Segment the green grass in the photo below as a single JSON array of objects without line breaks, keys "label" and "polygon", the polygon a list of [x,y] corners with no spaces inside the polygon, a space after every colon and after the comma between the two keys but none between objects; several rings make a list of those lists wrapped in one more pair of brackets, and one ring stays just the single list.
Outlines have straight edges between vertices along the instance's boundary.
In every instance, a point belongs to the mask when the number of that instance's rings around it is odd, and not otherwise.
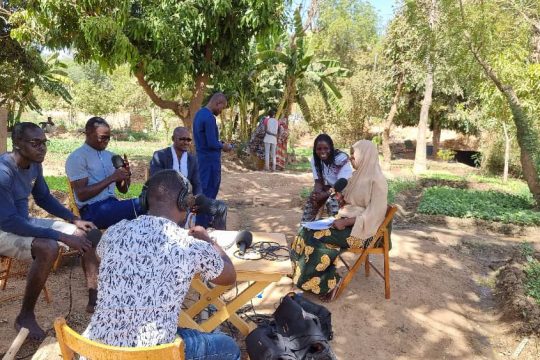
[{"label": "green grass", "polygon": [[388,202],[392,204],[395,200],[396,195],[402,192],[413,188],[416,186],[416,182],[412,180],[401,180],[396,179],[392,180],[388,180]]},{"label": "green grass", "polygon": [[[45,179],[50,189],[66,193],[68,192],[67,177],[63,176],[46,176]],[[136,197],[138,197],[142,189],[143,183],[132,183],[127,193],[123,194],[116,190],[116,194],[118,198],[122,199],[126,199]]]},{"label": "green grass", "polygon": [[533,259],[527,263],[524,270],[526,275],[525,285],[526,293],[527,295],[532,297],[540,306],[540,261]]},{"label": "green grass", "polygon": [[[160,149],[167,144],[163,142],[147,141],[142,140],[140,141],[119,141],[111,140],[107,149],[112,152],[118,154],[127,154],[129,158],[139,157],[140,158],[150,158],[156,150]],[[84,137],[81,136],[77,138],[52,138],[48,147],[48,156],[55,154],[60,155],[64,158],[84,143]],[[8,140],[8,148],[10,151],[12,147],[11,140]]]},{"label": "green grass", "polygon": [[424,190],[422,199],[418,208],[418,212],[433,215],[443,215],[461,218],[474,218],[505,223],[511,223],[521,225],[540,225],[540,212],[534,210],[534,203],[531,197],[524,196],[491,190],[485,191],[461,189],[446,187],[432,187]]}]

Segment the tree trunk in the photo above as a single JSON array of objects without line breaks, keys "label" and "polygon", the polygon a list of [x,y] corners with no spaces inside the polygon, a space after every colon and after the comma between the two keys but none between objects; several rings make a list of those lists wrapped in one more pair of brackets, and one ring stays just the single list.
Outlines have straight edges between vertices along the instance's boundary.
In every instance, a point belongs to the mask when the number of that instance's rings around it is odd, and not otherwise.
[{"label": "tree trunk", "polygon": [[[526,115],[518,97],[512,87],[507,84],[503,84],[495,71],[491,66],[480,54],[478,50],[474,45],[469,33],[465,31],[464,35],[468,43],[469,48],[475,59],[479,63],[487,77],[491,79],[500,92],[505,96],[507,100],[512,113],[514,122],[516,126],[516,132],[518,144],[520,148],[520,160],[522,167],[523,175],[534,198],[538,207],[540,207],[540,175],[539,171],[540,163],[540,149],[539,134],[534,125],[533,121]],[[460,7],[462,20],[464,24],[465,22],[462,0],[460,1]]]},{"label": "tree trunk", "polygon": [[433,120],[433,137],[432,141],[433,145],[433,157],[435,160],[438,156],[439,147],[440,143],[441,132],[441,128],[439,120],[435,117]]},{"label": "tree trunk", "polygon": [[415,174],[419,174],[425,172],[427,169],[426,146],[426,134],[429,117],[429,112],[432,101],[433,83],[434,83],[433,74],[433,67],[430,56],[428,55],[424,97],[422,104],[418,126],[418,130],[414,165],[413,170]]},{"label": "tree trunk", "polygon": [[0,154],[1,154],[7,151],[7,124],[8,112],[6,108],[2,107],[0,107]]},{"label": "tree trunk", "polygon": [[388,170],[390,169],[391,161],[390,136],[390,133],[394,118],[397,113],[398,105],[402,90],[404,81],[404,77],[403,74],[400,74],[396,88],[396,92],[393,98],[390,110],[385,120],[384,125],[382,136],[383,167],[384,169]]},{"label": "tree trunk", "polygon": [[202,106],[206,89],[206,85],[208,84],[209,77],[205,74],[201,74],[196,77],[195,83],[195,87],[194,92],[190,101],[188,109],[188,114],[183,118],[184,126],[188,128],[191,133],[193,119],[196,113]]},{"label": "tree trunk", "polygon": [[504,160],[503,181],[505,184],[508,180],[509,161],[510,153],[510,140],[507,126],[505,122],[503,122],[503,128],[505,140],[505,147]]}]

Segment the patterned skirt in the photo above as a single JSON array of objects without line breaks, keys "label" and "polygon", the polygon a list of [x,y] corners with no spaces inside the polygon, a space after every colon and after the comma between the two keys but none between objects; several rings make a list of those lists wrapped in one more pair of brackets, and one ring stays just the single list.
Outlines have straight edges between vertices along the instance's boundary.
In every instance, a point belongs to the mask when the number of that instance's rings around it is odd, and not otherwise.
[{"label": "patterned skirt", "polygon": [[297,287],[303,290],[312,292],[316,294],[323,295],[333,290],[339,282],[340,277],[336,270],[338,255],[348,248],[356,248],[367,247],[372,239],[361,240],[350,235],[352,227],[349,227],[342,230],[332,229],[317,231],[311,230],[301,227],[292,245],[291,254],[291,258],[294,268],[293,281]]}]

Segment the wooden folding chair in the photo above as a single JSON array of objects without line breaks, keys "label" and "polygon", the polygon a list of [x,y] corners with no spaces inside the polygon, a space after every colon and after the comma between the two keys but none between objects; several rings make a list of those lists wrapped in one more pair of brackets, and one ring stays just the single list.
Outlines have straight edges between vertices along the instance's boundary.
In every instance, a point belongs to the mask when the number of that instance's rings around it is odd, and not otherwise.
[{"label": "wooden folding chair", "polygon": [[[12,276],[25,274],[26,273],[21,271],[14,273],[11,271],[12,263],[14,259],[10,257],[0,255],[0,288],[5,291],[9,277]],[[51,301],[49,293],[46,284],[43,289],[44,298],[49,305]],[[1,300],[0,302],[8,300],[20,295],[14,295]]]},{"label": "wooden folding chair", "polygon": [[[63,246],[59,246],[58,255],[52,269],[55,272],[61,264],[64,257],[69,256],[77,255],[78,251],[72,249],[68,249]],[[73,189],[69,180],[67,177],[68,193],[68,207],[73,214],[80,218],[80,212],[75,200]]]},{"label": "wooden folding chair", "polygon": [[54,323],[55,330],[57,339],[59,343],[63,359],[72,360],[76,353],[92,360],[148,360],[152,359],[169,360],[181,360],[185,359],[184,348],[184,342],[179,337],[172,343],[150,347],[139,347],[131,348],[105,345],[88,339],[80,335],[67,325],[64,318],[57,318]]},{"label": "wooden folding chair", "polygon": [[[359,256],[351,267],[340,255],[340,260],[344,263],[348,270],[347,274],[343,278],[334,298],[338,298],[350,282],[362,264],[365,263],[365,271],[366,277],[369,276],[370,270],[372,266],[376,273],[384,279],[385,285],[385,298],[390,300],[390,284],[389,261],[390,239],[389,226],[397,209],[396,205],[388,205],[388,206],[385,218],[367,248],[351,248],[346,250],[345,253],[349,253],[358,254]],[[384,259],[384,274],[382,274],[370,261],[368,256],[372,254],[382,254]]]}]

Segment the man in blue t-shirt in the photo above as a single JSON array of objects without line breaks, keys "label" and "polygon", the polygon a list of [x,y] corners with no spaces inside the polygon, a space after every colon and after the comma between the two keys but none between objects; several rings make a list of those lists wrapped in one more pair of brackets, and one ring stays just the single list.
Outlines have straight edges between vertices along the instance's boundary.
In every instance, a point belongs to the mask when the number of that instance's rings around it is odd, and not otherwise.
[{"label": "man in blue t-shirt", "polygon": [[132,220],[142,213],[138,198],[123,200],[118,200],[115,195],[115,188],[124,194],[128,191],[131,179],[131,174],[127,160],[118,159],[122,164],[117,164],[117,169],[113,164],[113,153],[106,150],[111,136],[110,128],[107,122],[99,117],[92,117],[87,122],[85,128],[86,139],[84,144],[69,155],[66,161],[65,170],[72,187],[81,216],[84,220],[91,221],[100,229],[104,229],[124,219]]},{"label": "man in blue t-shirt", "polygon": [[[46,282],[49,272],[57,258],[60,242],[82,253],[82,263],[89,290],[89,299],[87,311],[93,312],[97,297],[97,282],[98,260],[89,240],[85,237],[85,232],[95,227],[92,223],[80,220],[51,195],[43,176],[42,164],[47,151],[47,140],[42,129],[34,123],[25,122],[16,124],[12,132],[13,152],[0,155],[0,255],[24,260],[33,259],[28,275],[21,311],[14,322],[17,330],[23,327],[28,328],[30,339],[41,340],[45,337],[45,333],[37,323],[34,312],[36,302]],[[50,219],[38,219],[29,217],[28,201],[31,193],[36,204],[52,215],[70,223]]]},{"label": "man in blue t-shirt", "polygon": [[[219,133],[216,120],[216,116],[220,114],[227,106],[227,99],[223,93],[216,93],[210,99],[207,105],[199,110],[195,115],[193,122],[193,132],[199,167],[199,171],[203,194],[210,199],[216,199],[219,189],[221,181],[221,151],[227,152],[231,150],[233,145],[219,141]],[[197,224],[207,227],[210,220],[209,216],[201,216],[197,217]]]}]

